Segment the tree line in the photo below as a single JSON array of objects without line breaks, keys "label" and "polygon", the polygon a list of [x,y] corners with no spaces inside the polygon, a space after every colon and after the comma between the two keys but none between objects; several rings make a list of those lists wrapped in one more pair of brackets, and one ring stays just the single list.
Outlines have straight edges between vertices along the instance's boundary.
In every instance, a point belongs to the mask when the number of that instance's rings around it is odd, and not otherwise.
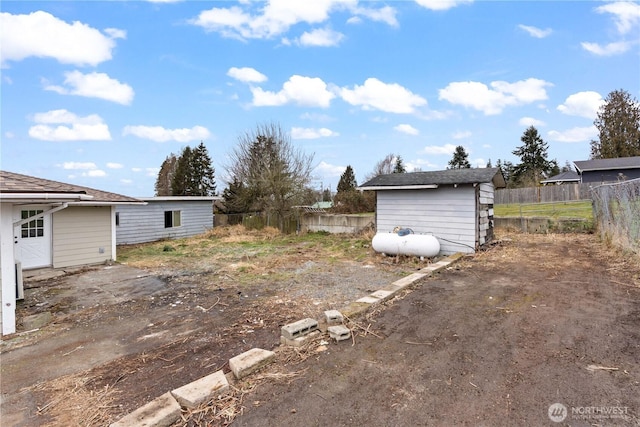
[{"label": "tree line", "polygon": [[[334,212],[369,212],[375,210],[375,193],[357,191],[358,184],[352,166],[348,164],[340,178],[335,196],[327,188],[319,192],[310,187],[313,157],[294,147],[288,134],[276,123],[259,125],[240,136],[226,166],[228,184],[222,193],[224,213],[262,212],[275,214],[282,221],[292,214],[295,206],[312,204],[319,200],[332,201]],[[624,90],[615,90],[609,94],[598,111],[594,124],[598,131],[598,139],[590,141],[590,155],[592,159],[640,156],[640,103]],[[155,185],[156,196],[212,196],[216,194],[215,173],[204,141],[194,148],[186,146],[179,155],[171,153],[161,165]],[[501,169],[509,187],[531,186],[540,185],[541,180],[572,169],[568,161],[560,168],[556,159],[548,159],[549,144],[544,141],[535,126],[529,126],[520,137],[520,144],[511,153],[519,159],[518,163],[497,159],[495,166]],[[378,162],[366,177],[365,182],[381,174],[406,173],[406,167],[400,155],[391,153]],[[463,146],[456,146],[447,169],[471,168],[467,152]],[[486,167],[493,167],[490,159]]]}]

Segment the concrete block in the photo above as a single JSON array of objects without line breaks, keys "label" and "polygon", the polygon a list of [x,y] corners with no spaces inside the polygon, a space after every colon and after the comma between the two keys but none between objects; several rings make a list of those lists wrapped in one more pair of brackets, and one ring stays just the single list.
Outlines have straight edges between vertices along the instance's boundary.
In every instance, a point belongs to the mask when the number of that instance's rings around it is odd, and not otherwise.
[{"label": "concrete block", "polygon": [[383,290],[378,290],[370,294],[370,296],[384,300],[385,299],[392,295],[392,292],[387,291]]},{"label": "concrete block", "polygon": [[370,296],[366,296],[355,301],[358,303],[374,304],[380,302],[380,300],[381,299]]},{"label": "concrete block", "polygon": [[325,320],[326,324],[329,326],[342,324],[344,319],[342,314],[340,311],[336,310],[328,310],[324,312]]},{"label": "concrete block", "polygon": [[317,330],[309,334],[294,339],[290,339],[283,336],[280,337],[280,341],[281,345],[291,346],[296,347],[300,347],[306,344],[320,335],[320,331]]},{"label": "concrete block", "polygon": [[221,370],[192,382],[170,392],[182,407],[191,409],[199,406],[221,395],[229,393],[229,385],[224,372]]},{"label": "concrete block", "polygon": [[350,329],[343,325],[338,325],[334,326],[331,326],[327,329],[331,338],[337,341],[347,340],[351,337],[351,333]]},{"label": "concrete block", "polygon": [[116,422],[111,424],[110,427],[167,427],[172,425],[180,418],[181,412],[180,404],[174,399],[170,392],[168,392],[125,416]]},{"label": "concrete block", "polygon": [[318,329],[318,323],[315,319],[307,318],[296,322],[286,325],[281,328],[281,335],[289,339],[294,339],[304,335],[306,335]]},{"label": "concrete block", "polygon": [[240,379],[247,376],[273,361],[275,358],[275,353],[267,350],[256,348],[250,350],[232,358],[229,361],[229,365],[236,378]]}]

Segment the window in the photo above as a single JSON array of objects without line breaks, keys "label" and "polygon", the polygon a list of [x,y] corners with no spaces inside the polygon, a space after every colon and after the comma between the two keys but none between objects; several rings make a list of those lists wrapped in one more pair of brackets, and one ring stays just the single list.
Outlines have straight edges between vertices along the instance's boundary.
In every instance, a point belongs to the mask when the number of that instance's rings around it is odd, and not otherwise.
[{"label": "window", "polygon": [[164,216],[165,228],[172,228],[179,227],[181,224],[181,211],[165,211]]},{"label": "window", "polygon": [[[21,237],[24,238],[44,237],[44,219],[45,218],[41,217],[21,225]],[[21,219],[26,219],[36,215],[41,214],[44,210],[21,210]]]},{"label": "window", "polygon": [[115,217],[115,225],[118,226],[120,225],[120,213],[118,212],[116,212]]}]

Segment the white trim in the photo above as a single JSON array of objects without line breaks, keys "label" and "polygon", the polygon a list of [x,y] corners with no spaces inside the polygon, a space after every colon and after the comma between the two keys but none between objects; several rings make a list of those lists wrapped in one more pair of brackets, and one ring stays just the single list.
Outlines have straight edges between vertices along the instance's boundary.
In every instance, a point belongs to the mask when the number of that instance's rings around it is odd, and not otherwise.
[{"label": "white trim", "polygon": [[430,189],[437,189],[439,185],[435,184],[425,184],[421,185],[416,185],[394,186],[378,186],[358,187],[357,189],[361,191],[366,191],[373,190],[377,191],[386,190],[407,190]]},{"label": "white trim", "polygon": [[18,202],[22,203],[26,202],[33,203],[41,203],[45,202],[49,203],[52,201],[86,201],[93,200],[94,197],[86,194],[55,193],[8,193],[0,193],[0,200],[4,202]]},{"label": "white trim", "polygon": [[112,261],[116,261],[117,257],[116,252],[117,245],[116,224],[116,207],[112,205],[111,210],[111,247]]}]

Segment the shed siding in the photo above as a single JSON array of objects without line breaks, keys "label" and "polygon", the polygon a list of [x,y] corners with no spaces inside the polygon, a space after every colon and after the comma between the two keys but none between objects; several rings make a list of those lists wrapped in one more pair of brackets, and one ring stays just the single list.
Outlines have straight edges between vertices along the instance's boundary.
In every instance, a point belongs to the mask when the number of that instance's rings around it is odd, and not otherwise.
[{"label": "shed siding", "polygon": [[84,207],[74,206],[57,212],[52,215],[53,267],[57,268],[100,263],[113,259],[112,248],[112,242],[111,217],[112,211],[110,206],[96,207]]},{"label": "shed siding", "polygon": [[495,189],[493,183],[481,183],[479,187],[478,214],[478,244],[483,245],[489,242],[493,239],[493,210]]},{"label": "shed siding", "polygon": [[[202,233],[213,227],[212,201],[149,201],[147,205],[125,205],[117,206],[116,211],[119,216],[119,225],[116,229],[116,244],[134,244],[167,239],[187,237]],[[164,211],[181,211],[181,223],[180,227],[164,228]]]},{"label": "shed siding", "polygon": [[470,185],[456,187],[441,187],[436,189],[381,191],[377,191],[377,233],[392,232],[396,226],[410,228],[417,234],[433,234],[439,241],[442,254],[451,254],[457,252],[473,253],[476,246],[476,207],[475,188]]}]

